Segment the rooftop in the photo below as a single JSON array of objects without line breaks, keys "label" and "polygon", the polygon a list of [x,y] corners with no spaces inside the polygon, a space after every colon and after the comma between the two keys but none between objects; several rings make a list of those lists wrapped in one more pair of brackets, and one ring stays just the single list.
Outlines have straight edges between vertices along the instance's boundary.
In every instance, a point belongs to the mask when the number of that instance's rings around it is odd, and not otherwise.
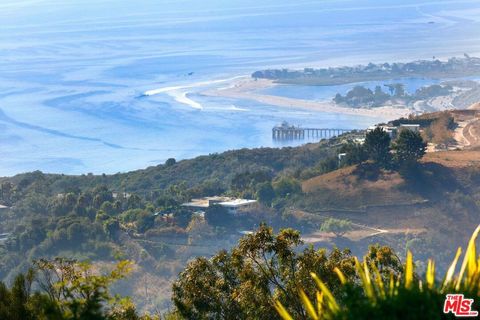
[{"label": "rooftop", "polygon": [[211,197],[206,197],[197,199],[193,199],[189,202],[181,204],[182,206],[191,207],[203,208],[207,208],[213,203],[228,207],[238,207],[250,204],[257,202],[256,200],[244,199],[240,199],[228,197],[220,196],[215,196]]},{"label": "rooftop", "polygon": [[219,203],[219,205],[230,207],[238,207],[254,203],[258,202],[256,201],[258,200],[242,199],[234,199],[234,200],[222,202]]}]

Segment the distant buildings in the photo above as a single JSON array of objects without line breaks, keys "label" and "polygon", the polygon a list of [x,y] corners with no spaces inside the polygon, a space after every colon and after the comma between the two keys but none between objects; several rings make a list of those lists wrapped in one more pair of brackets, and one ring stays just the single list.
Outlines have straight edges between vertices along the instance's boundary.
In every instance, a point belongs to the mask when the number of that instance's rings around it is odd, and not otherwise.
[{"label": "distant buildings", "polygon": [[394,139],[396,137],[398,129],[399,128],[395,126],[383,125],[374,125],[376,126],[372,126],[367,129],[367,133],[372,131],[376,129],[376,128],[380,128],[389,135],[391,139]]},{"label": "distant buildings", "polygon": [[112,198],[116,199],[121,198],[127,199],[130,198],[131,194],[126,192],[112,192]]},{"label": "distant buildings", "polygon": [[206,197],[197,199],[193,199],[189,202],[182,204],[183,207],[196,211],[204,211],[211,206],[216,205],[222,206],[227,209],[230,214],[235,215],[237,214],[239,209],[243,209],[251,207],[253,204],[257,203],[257,200],[245,199],[240,199],[228,197],[218,196],[212,197]]},{"label": "distant buildings", "polygon": [[420,130],[420,125],[418,124],[400,124],[399,128],[400,132],[402,130],[409,130],[415,132],[419,132]]},{"label": "distant buildings", "polygon": [[380,128],[384,131],[389,135],[391,139],[395,139],[398,133],[402,131],[403,130],[409,130],[415,132],[419,132],[420,130],[420,124],[401,124],[398,126],[394,126],[382,124],[380,125],[372,126],[367,129],[367,133],[372,131],[376,129],[376,128]]}]

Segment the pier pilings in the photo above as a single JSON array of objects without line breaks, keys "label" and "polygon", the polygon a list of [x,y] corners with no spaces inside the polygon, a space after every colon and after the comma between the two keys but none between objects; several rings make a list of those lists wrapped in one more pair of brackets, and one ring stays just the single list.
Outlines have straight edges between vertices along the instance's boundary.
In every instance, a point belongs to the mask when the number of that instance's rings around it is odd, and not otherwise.
[{"label": "pier pilings", "polygon": [[330,138],[350,131],[352,131],[348,129],[332,128],[303,128],[292,126],[284,126],[277,126],[272,129],[272,139],[277,140],[299,140],[307,138]]}]

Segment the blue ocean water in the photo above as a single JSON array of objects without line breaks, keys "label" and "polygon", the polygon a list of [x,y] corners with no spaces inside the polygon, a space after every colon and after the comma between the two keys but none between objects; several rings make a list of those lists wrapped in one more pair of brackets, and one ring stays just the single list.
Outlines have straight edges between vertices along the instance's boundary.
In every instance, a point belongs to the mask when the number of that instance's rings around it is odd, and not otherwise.
[{"label": "blue ocean water", "polygon": [[[361,128],[386,119],[279,108],[248,101],[207,97],[200,94],[208,85],[191,85],[249,74],[258,69],[281,67],[299,68],[350,65],[369,62],[402,61],[461,55],[465,52],[474,55],[480,51],[480,3],[476,1],[365,1],[207,0],[203,1],[187,0],[81,0],[3,0],[0,4],[0,126],[0,175],[8,175],[31,170],[77,174],[86,173],[112,173],[142,168],[164,162],[169,157],[180,159],[242,147],[275,146],[271,138],[271,127],[284,120],[305,126]],[[148,97],[140,96],[144,91],[175,86],[183,87],[174,94],[170,91]],[[317,93],[308,88],[301,92],[302,97],[316,99]],[[192,107],[185,99],[201,105],[202,109]]]}]

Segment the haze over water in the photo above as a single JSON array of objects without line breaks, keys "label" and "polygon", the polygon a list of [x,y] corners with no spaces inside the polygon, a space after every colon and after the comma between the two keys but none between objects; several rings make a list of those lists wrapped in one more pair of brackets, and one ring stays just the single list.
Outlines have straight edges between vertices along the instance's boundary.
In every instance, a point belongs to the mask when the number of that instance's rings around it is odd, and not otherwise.
[{"label": "haze over water", "polygon": [[[305,126],[352,128],[363,128],[383,119],[278,108],[244,101],[205,97],[199,94],[208,87],[208,82],[247,75],[256,70],[274,67],[311,67],[349,65],[372,62],[391,62],[459,56],[465,52],[474,55],[480,52],[480,3],[476,1],[238,1],[118,1],[60,1],[46,0],[18,1],[3,0],[0,4],[0,134],[0,176],[35,170],[63,173],[112,173],[142,168],[162,163],[169,157],[180,159],[245,147],[274,146],[270,132],[272,126],[284,120]],[[157,89],[165,91],[154,96],[142,97],[143,92]],[[163,88],[181,87],[173,92]],[[220,87],[223,82],[211,83]]]}]

